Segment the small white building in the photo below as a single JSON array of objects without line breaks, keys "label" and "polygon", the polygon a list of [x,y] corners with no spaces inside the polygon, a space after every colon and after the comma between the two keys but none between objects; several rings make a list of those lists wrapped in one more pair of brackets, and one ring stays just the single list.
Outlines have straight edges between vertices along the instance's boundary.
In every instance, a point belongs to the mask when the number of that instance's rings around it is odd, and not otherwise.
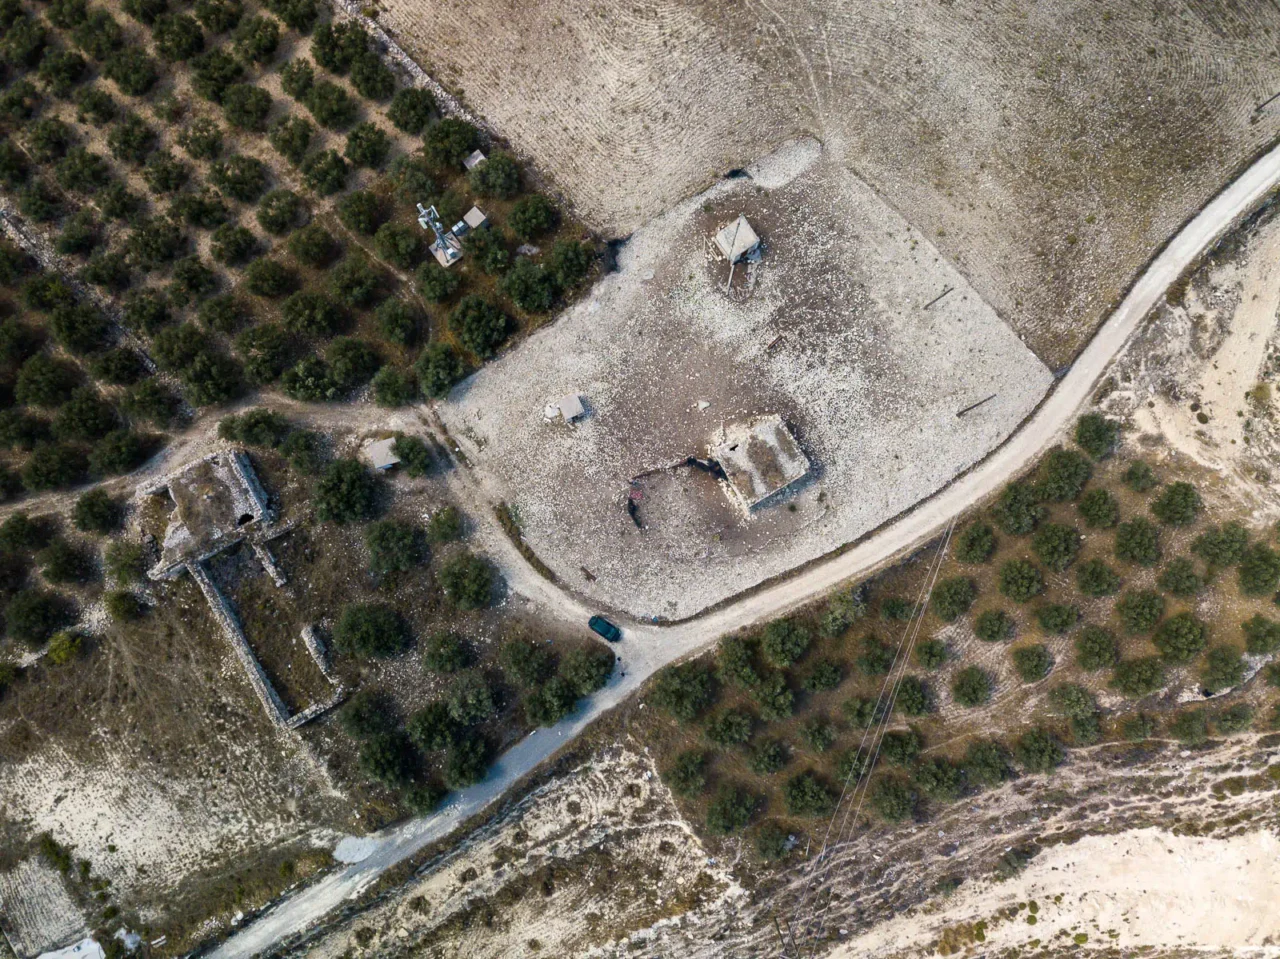
[{"label": "small white building", "polygon": [[758,254],[760,247],[760,239],[744,215],[740,215],[737,219],[724,226],[715,236],[714,241],[721,254],[732,264]]},{"label": "small white building", "polygon": [[477,149],[464,159],[464,167],[469,171],[486,162],[487,158],[483,152]]},{"label": "small white building", "polygon": [[366,457],[373,468],[380,471],[386,471],[400,464],[401,460],[394,452],[395,438],[386,438],[369,444],[365,449]]},{"label": "small white building", "polygon": [[478,207],[474,206],[464,215],[463,221],[468,230],[477,230],[487,225],[488,221],[487,215],[482,212]]},{"label": "small white building", "polygon": [[770,414],[726,426],[719,441],[711,446],[710,455],[724,470],[728,492],[741,509],[747,513],[808,474],[811,464],[778,414]]},{"label": "small white building", "polygon": [[561,418],[567,424],[571,424],[584,415],[586,411],[580,394],[568,394],[544,406],[544,417],[549,423]]}]

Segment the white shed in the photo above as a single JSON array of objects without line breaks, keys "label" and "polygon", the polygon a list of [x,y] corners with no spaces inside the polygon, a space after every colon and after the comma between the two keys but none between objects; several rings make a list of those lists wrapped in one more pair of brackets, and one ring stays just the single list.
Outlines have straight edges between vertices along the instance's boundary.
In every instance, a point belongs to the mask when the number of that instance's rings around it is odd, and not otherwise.
[{"label": "white shed", "polygon": [[464,166],[468,171],[473,169],[483,163],[488,159],[483,152],[477,149],[464,159]]},{"label": "white shed", "polygon": [[381,471],[386,471],[399,464],[401,460],[394,452],[395,441],[394,437],[373,442],[366,447],[365,454],[371,466],[375,469]]},{"label": "white shed", "polygon": [[488,222],[487,215],[482,212],[478,207],[474,206],[464,215],[464,222],[469,230],[475,230],[485,226]]},{"label": "white shed", "polygon": [[744,215],[740,215],[737,219],[724,226],[716,235],[714,240],[717,247],[730,263],[736,263],[759,249],[760,239]]},{"label": "white shed", "polygon": [[560,417],[566,423],[572,423],[586,413],[580,394],[568,394],[544,406],[544,418],[548,421],[553,421]]}]

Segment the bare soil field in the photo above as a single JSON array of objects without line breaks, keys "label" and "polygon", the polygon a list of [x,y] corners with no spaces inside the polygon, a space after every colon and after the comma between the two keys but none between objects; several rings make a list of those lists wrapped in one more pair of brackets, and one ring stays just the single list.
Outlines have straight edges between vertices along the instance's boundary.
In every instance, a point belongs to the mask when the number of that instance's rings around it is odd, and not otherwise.
[{"label": "bare soil field", "polygon": [[[681,618],[850,542],[940,487],[999,443],[1034,407],[1052,380],[1049,372],[923,236],[834,159],[818,156],[816,143],[802,140],[752,167],[752,178],[725,181],[641,228],[622,251],[618,268],[560,320],[459,387],[439,412],[468,457],[494,478],[493,497],[508,502],[529,545],[560,577],[589,596],[639,617]],[[772,412],[783,416],[813,466],[809,476],[787,495],[759,507],[744,519],[711,476],[681,464],[690,456],[704,458],[723,427]],[[766,240],[767,252],[750,280],[741,266],[728,294],[729,266],[709,250],[709,237],[742,211]],[[582,392],[590,413],[572,429],[542,422],[545,403],[570,392]],[[637,522],[627,514],[628,495],[637,505]]]},{"label": "bare soil field", "polygon": [[1253,109],[1280,88],[1280,65],[1272,53],[1280,10],[1252,1],[1094,4],[983,0],[908,5],[888,0],[718,3],[711,0],[560,0],[532,5],[503,0],[392,0],[378,19],[425,65],[551,175],[587,221],[621,235],[794,135],[813,134],[937,245],[1052,368],[1070,361],[1129,278],[1171,231],[1220,187],[1230,172],[1280,131],[1280,107]]}]

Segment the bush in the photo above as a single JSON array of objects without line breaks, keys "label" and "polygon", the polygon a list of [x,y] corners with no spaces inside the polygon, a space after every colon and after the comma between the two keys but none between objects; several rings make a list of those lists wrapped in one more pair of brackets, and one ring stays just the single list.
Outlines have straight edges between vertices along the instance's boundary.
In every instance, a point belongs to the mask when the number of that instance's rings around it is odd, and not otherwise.
[{"label": "bush", "polygon": [[170,62],[181,62],[192,58],[204,49],[204,39],[199,25],[194,18],[184,14],[167,14],[156,19],[152,32],[156,50],[163,59]]},{"label": "bush", "polygon": [[18,208],[20,213],[29,219],[39,223],[50,223],[64,214],[63,206],[59,194],[43,180],[34,180],[20,191],[18,197]]},{"label": "bush", "polygon": [[940,668],[949,659],[945,642],[935,639],[921,640],[916,646],[914,652],[916,661],[923,669],[932,670]]},{"label": "bush", "polygon": [[319,268],[329,265],[342,253],[338,243],[328,231],[318,224],[312,223],[295,232],[288,240],[289,251],[302,263],[313,268]]},{"label": "bush", "polygon": [[1084,628],[1076,641],[1077,661],[1081,668],[1092,671],[1115,666],[1120,660],[1119,646],[1113,634],[1107,629],[1094,625],[1089,625]]},{"label": "bush", "polygon": [[295,430],[286,438],[281,450],[295,471],[308,475],[314,475],[322,469],[325,460],[323,439],[319,434],[305,430]]},{"label": "bush", "polygon": [[1239,579],[1241,592],[1247,596],[1263,595],[1273,592],[1280,581],[1280,554],[1263,543],[1255,543],[1246,548],[1239,566]]},{"label": "bush", "polygon": [[[79,634],[67,630],[54,635],[50,640],[45,659],[47,663],[55,667],[65,666],[77,659],[82,653],[83,640]],[[111,608],[112,604],[111,600],[118,594],[113,594],[107,598],[108,612],[113,612]],[[121,594],[133,599],[136,604],[137,599],[128,594]]]},{"label": "bush", "polygon": [[253,233],[238,224],[224,223],[215,230],[211,237],[211,254],[216,261],[230,265],[239,265],[248,260],[256,250],[257,240]]},{"label": "bush", "polygon": [[54,434],[60,439],[70,441],[93,441],[106,434],[117,424],[114,408],[103,399],[93,386],[84,386],[76,389],[59,409],[53,424]]},{"label": "bush", "polygon": [[64,156],[75,141],[75,136],[71,127],[62,121],[52,117],[46,117],[31,124],[26,133],[26,138],[28,151],[37,164],[50,164]]},{"label": "bush", "polygon": [[315,29],[312,45],[312,53],[319,65],[333,74],[343,75],[349,70],[352,63],[358,56],[368,50],[369,38],[363,28],[356,21],[348,21],[344,23],[324,23]]},{"label": "bush", "polygon": [[103,65],[103,75],[115,83],[121,92],[129,96],[140,97],[146,95],[156,83],[159,77],[155,62],[139,49],[130,48],[118,51],[110,56]]},{"label": "bush", "polygon": [[414,136],[420,135],[428,123],[436,105],[434,98],[429,91],[418,88],[402,88],[396,92],[387,111],[388,119],[401,131]]},{"label": "bush", "polygon": [[[400,200],[406,203],[415,203],[436,193],[436,186],[429,167],[421,157],[401,154],[391,163],[389,178],[395,187]],[[405,90],[400,93],[407,93],[412,91]]]},{"label": "bush", "polygon": [[1042,526],[1036,531],[1032,541],[1033,550],[1044,565],[1053,572],[1062,572],[1074,561],[1079,552],[1081,540],[1079,534],[1073,527],[1050,523]]},{"label": "bush", "polygon": [[773,665],[784,668],[793,664],[802,657],[810,645],[812,637],[808,629],[791,619],[780,619],[769,623],[764,629],[761,649],[766,659]]},{"label": "bush", "polygon": [[1042,629],[1051,634],[1064,634],[1070,630],[1080,618],[1080,612],[1077,607],[1063,604],[1046,604],[1037,611],[1037,619]]},{"label": "bush", "polygon": [[997,543],[994,531],[989,524],[978,522],[966,528],[959,538],[956,546],[955,555],[960,562],[975,564],[986,563],[995,551]]},{"label": "bush", "polygon": [[314,82],[306,93],[304,103],[315,119],[320,125],[334,131],[340,132],[353,124],[358,114],[358,108],[354,100],[339,86],[330,81],[321,79]]},{"label": "bush", "polygon": [[1087,525],[1092,528],[1111,528],[1119,522],[1119,505],[1114,495],[1102,488],[1089,490],[1079,499],[1078,508]]},{"label": "bush", "polygon": [[[104,158],[80,146],[71,149],[63,159],[58,162],[55,173],[56,179],[64,189],[85,193],[90,193],[105,186],[111,179],[111,169]],[[93,223],[91,211],[83,211],[88,218],[89,223]],[[84,252],[83,247],[68,252]]]},{"label": "bush", "polygon": [[399,298],[387,299],[377,308],[376,316],[379,332],[386,341],[400,345],[411,345],[416,338],[419,326],[424,319],[420,310],[406,300]]},{"label": "bush", "polygon": [[1120,424],[1097,413],[1089,413],[1081,417],[1077,422],[1075,433],[1075,442],[1095,460],[1104,458],[1113,452],[1119,435]]},{"label": "bush", "polygon": [[123,183],[113,182],[97,195],[97,204],[102,214],[109,219],[118,220],[130,219],[139,209],[141,205],[141,200],[127,189]]},{"label": "bush", "polygon": [[812,772],[806,771],[790,778],[784,786],[783,793],[788,811],[791,815],[811,817],[828,816],[835,810],[837,798],[832,790]]},{"label": "bush", "polygon": [[208,30],[213,33],[224,33],[235,28],[242,18],[244,8],[239,0],[196,0],[192,10],[197,20]]},{"label": "bush", "polygon": [[1187,745],[1200,745],[1208,740],[1208,717],[1202,710],[1187,710],[1177,715],[1169,725],[1168,730],[1174,738]]},{"label": "bush", "polygon": [[429,520],[426,533],[428,541],[434,544],[440,544],[460,539],[463,531],[462,515],[454,506],[445,506],[435,512]]},{"label": "bush", "polygon": [[390,606],[380,603],[349,603],[343,609],[333,629],[335,645],[345,653],[361,657],[388,657],[396,655],[406,650],[410,642],[407,626],[401,616]]},{"label": "bush", "polygon": [[461,638],[451,632],[435,632],[424,642],[423,665],[424,669],[430,672],[449,674],[454,673],[466,668],[471,664],[473,657],[468,647]]},{"label": "bush", "polygon": [[370,571],[380,576],[395,572],[404,572],[426,561],[426,551],[421,530],[413,525],[393,520],[386,520],[369,525],[364,539],[370,552]]},{"label": "bush", "polygon": [[935,705],[933,694],[927,682],[917,676],[907,676],[902,679],[897,695],[896,707],[907,716],[922,716],[934,711]]},{"label": "bush", "polygon": [[328,196],[338,192],[345,188],[349,170],[346,161],[331,148],[311,155],[302,164],[301,171],[307,186],[321,196]]},{"label": "bush", "polygon": [[725,748],[746,743],[750,739],[753,725],[753,717],[745,711],[729,709],[711,718],[706,725],[705,734],[712,743]]},{"label": "bush", "polygon": [[1218,731],[1223,734],[1230,734],[1244,731],[1251,726],[1254,716],[1254,709],[1247,704],[1241,703],[1219,712],[1214,719],[1214,723]]},{"label": "bush", "polygon": [[547,273],[559,289],[566,290],[575,287],[585,279],[591,269],[594,257],[592,249],[586,244],[574,241],[561,240],[555,243],[547,256],[544,266]]},{"label": "bush", "polygon": [[152,218],[141,223],[135,228],[128,241],[128,251],[133,262],[144,272],[154,270],[174,261],[186,254],[188,247],[187,240],[176,223],[166,218]]},{"label": "bush", "polygon": [[360,768],[374,780],[391,787],[404,787],[411,781],[413,774],[413,759],[410,743],[403,732],[395,731],[373,735],[361,744],[358,752]]},{"label": "bush", "polygon": [[508,226],[522,241],[529,242],[544,234],[553,230],[559,222],[559,215],[554,205],[545,197],[539,194],[531,194],[520,199],[514,206],[508,218]]},{"label": "bush", "polygon": [[269,17],[255,16],[241,22],[236,30],[235,45],[237,52],[243,59],[260,64],[268,63],[274,56],[279,45],[280,33],[278,23]]},{"label": "bush", "polygon": [[559,673],[579,697],[589,696],[605,685],[614,668],[615,656],[607,651],[599,648],[587,649],[577,648],[566,653],[561,662]]},{"label": "bush", "polygon": [[489,746],[486,739],[478,734],[458,738],[446,756],[444,775],[446,784],[451,788],[457,789],[467,787],[482,781],[487,772],[489,760]]},{"label": "bush", "polygon": [[1008,535],[1025,535],[1033,531],[1045,514],[1045,510],[1039,503],[1039,499],[1035,491],[1024,483],[1013,483],[1006,487],[993,511],[993,516],[1003,532]]},{"label": "bush", "polygon": [[291,292],[297,286],[297,277],[290,269],[276,260],[261,258],[251,263],[244,273],[244,286],[250,293],[267,298],[279,298]]},{"label": "bush", "polygon": [[1157,583],[1162,590],[1179,597],[1188,598],[1195,596],[1203,587],[1203,581],[1197,572],[1194,563],[1185,557],[1179,557],[1171,561],[1160,574]]},{"label": "bush", "polygon": [[39,492],[72,486],[84,479],[88,466],[87,459],[79,449],[70,446],[42,443],[35,447],[22,469],[21,475],[23,484],[28,491]]},{"label": "bush", "polygon": [[1240,685],[1245,679],[1246,666],[1239,651],[1234,646],[1216,645],[1207,652],[1202,670],[1202,685],[1205,693],[1212,694]]},{"label": "bush", "polygon": [[25,361],[19,370],[14,389],[14,396],[19,403],[30,406],[57,407],[66,401],[71,391],[81,382],[78,368],[66,361],[57,359],[45,353],[39,353]]},{"label": "bush", "polygon": [[1154,644],[1166,661],[1176,663],[1186,663],[1195,658],[1207,646],[1207,629],[1204,623],[1199,620],[1190,613],[1184,612],[1171,617],[1163,622],[1157,630],[1154,637]]},{"label": "bush", "polygon": [[832,660],[822,660],[814,664],[804,679],[802,685],[808,692],[819,692],[831,690],[839,686],[843,679],[843,675],[840,665]]},{"label": "bush", "polygon": [[1009,560],[1000,567],[1000,590],[1003,595],[1017,602],[1027,602],[1042,592],[1044,587],[1043,575],[1038,567],[1025,559]]},{"label": "bush", "polygon": [[445,702],[436,700],[414,713],[407,722],[407,733],[416,746],[427,753],[450,748],[457,738],[457,727]]},{"label": "bush", "polygon": [[1148,632],[1154,629],[1164,615],[1165,601],[1157,592],[1144,590],[1125,594],[1116,604],[1116,610],[1127,632],[1134,634]]},{"label": "bush", "polygon": [[391,143],[387,134],[374,123],[366,121],[355,126],[348,135],[344,155],[355,167],[381,168],[385,162],[390,151]]},{"label": "bush", "polygon": [[416,477],[424,475],[431,466],[433,461],[431,451],[419,437],[397,435],[393,445],[393,452],[401,461],[401,465],[409,476]]},{"label": "bush", "polygon": [[887,674],[891,669],[896,657],[894,651],[885,644],[869,636],[864,640],[862,652],[855,660],[855,664],[859,671],[868,676],[878,676]]},{"label": "bush", "polygon": [[141,355],[133,349],[121,347],[105,352],[92,363],[91,370],[95,378],[111,385],[131,385],[148,375],[147,367]]},{"label": "bush", "polygon": [[441,397],[447,394],[450,389],[465,373],[465,367],[461,358],[448,344],[431,343],[424,350],[415,367],[419,385],[424,394],[433,397]]},{"label": "bush", "polygon": [[122,507],[103,489],[97,488],[81,495],[77,500],[72,512],[72,520],[75,527],[82,532],[89,532],[104,535],[111,533],[120,527],[123,515]]},{"label": "bush", "polygon": [[1086,458],[1075,451],[1055,447],[1049,451],[1041,465],[1036,491],[1042,499],[1057,502],[1074,500],[1079,496],[1092,473],[1092,468]]},{"label": "bush", "polygon": [[680,721],[689,722],[694,720],[715,701],[715,683],[710,669],[698,662],[690,662],[667,667],[659,673],[653,685],[650,696],[654,704]]},{"label": "bush", "polygon": [[321,358],[314,356],[307,356],[282,374],[280,384],[285,393],[292,398],[302,401],[315,402],[337,398],[338,391],[331,381],[327,364]]},{"label": "bush", "polygon": [[461,281],[458,273],[450,273],[432,259],[419,268],[416,277],[419,290],[427,301],[439,303],[450,298],[457,289]]},{"label": "bush", "polygon": [[532,689],[542,685],[551,677],[555,668],[554,656],[544,647],[522,639],[512,639],[505,642],[499,650],[499,661],[505,674],[521,686]]},{"label": "bush", "polygon": [[464,346],[483,359],[489,357],[506,338],[509,324],[507,316],[481,296],[472,295],[463,298],[449,315],[449,325]]},{"label": "bush", "polygon": [[1012,653],[1012,659],[1015,671],[1024,682],[1029,683],[1038,681],[1048,675],[1054,664],[1054,659],[1047,647],[1041,644],[1016,648]]},{"label": "bush", "polygon": [[1012,776],[1011,756],[1008,750],[1000,743],[990,740],[975,740],[968,747],[963,764],[968,781],[978,786],[989,787],[997,786]]},{"label": "bush", "polygon": [[678,795],[686,797],[693,797],[703,792],[706,787],[706,777],[705,773],[706,755],[698,750],[689,750],[676,756],[671,766],[664,771],[663,778],[671,790]]},{"label": "bush", "polygon": [[317,485],[315,499],[317,516],[323,521],[331,521],[339,524],[370,519],[375,513],[378,488],[376,479],[357,459],[343,458],[332,462]]},{"label": "bush", "polygon": [[375,236],[375,249],[381,258],[397,268],[408,271],[413,269],[421,259],[425,251],[421,230],[416,226],[387,223],[379,228]]},{"label": "bush", "polygon": [[936,615],[945,622],[952,622],[969,611],[977,595],[977,588],[975,583],[967,577],[956,577],[938,583],[933,591],[932,606]]},{"label": "bush", "polygon": [[359,308],[371,306],[381,297],[383,291],[384,275],[377,269],[361,254],[356,254],[349,257],[332,270],[330,284],[335,295],[348,306]]},{"label": "bush", "polygon": [[388,408],[394,408],[403,406],[414,401],[418,396],[416,380],[411,371],[406,371],[390,366],[383,366],[372,379],[374,399],[377,405]]},{"label": "bush", "polygon": [[446,117],[430,127],[424,136],[424,152],[429,161],[440,167],[459,167],[465,158],[473,152],[479,144],[478,133],[474,127],[462,120]]},{"label": "bush", "polygon": [[32,649],[37,649],[59,630],[69,625],[72,620],[72,609],[60,596],[36,589],[29,589],[18,592],[3,609],[5,627],[9,636]]},{"label": "bush", "polygon": [[450,715],[455,721],[464,726],[478,724],[493,715],[498,710],[492,691],[483,676],[474,670],[457,674],[450,683],[447,699]]},{"label": "bush", "polygon": [[1151,511],[1165,525],[1183,526],[1192,523],[1202,508],[1202,500],[1195,488],[1188,483],[1180,481],[1168,485],[1151,505]]},{"label": "bush", "polygon": [[218,274],[202,263],[197,255],[191,255],[180,260],[173,266],[172,281],[169,288],[169,298],[175,305],[182,307],[191,302],[205,298],[217,290],[219,281]]},{"label": "bush", "polygon": [[83,551],[73,546],[60,538],[56,538],[36,554],[35,559],[46,581],[61,584],[87,582],[94,578],[95,571],[93,559]]},{"label": "bush", "polygon": [[394,704],[382,690],[365,688],[358,691],[344,705],[338,715],[339,723],[345,733],[355,739],[366,739],[372,736],[392,732],[395,728]]},{"label": "bush", "polygon": [[106,348],[110,335],[110,321],[96,308],[87,304],[71,305],[58,306],[52,312],[49,322],[50,329],[58,343],[72,353],[83,354],[95,352]]},{"label": "bush", "polygon": [[823,717],[819,716],[806,721],[800,728],[800,737],[810,749],[817,753],[823,753],[835,742],[837,735],[835,726]]},{"label": "bush", "polygon": [[147,379],[133,388],[121,398],[122,409],[131,417],[147,420],[163,428],[171,423],[178,413],[179,402],[177,397],[166,388],[152,379]]},{"label": "bush", "polygon": [[1211,568],[1215,567],[1222,568],[1237,565],[1244,560],[1250,542],[1247,530],[1238,523],[1232,522],[1220,527],[1211,527],[1197,537],[1192,544],[1191,550],[1207,562]]},{"label": "bush", "polygon": [[512,199],[520,192],[521,180],[519,164],[508,154],[499,152],[491,155],[486,162],[475,167],[468,174],[469,185],[473,193],[482,197],[495,197],[501,199]]},{"label": "bush", "polygon": [[56,97],[65,98],[69,97],[76,86],[88,79],[88,65],[84,58],[77,53],[65,49],[46,54],[40,65],[38,74],[48,90]]},{"label": "bush", "polygon": [[239,83],[244,73],[243,65],[221,49],[214,49],[200,55],[192,61],[192,88],[200,96],[209,101],[220,104],[224,102],[228,90]]},{"label": "bush", "polygon": [[265,123],[271,107],[271,98],[267,91],[249,84],[235,83],[225,88],[221,100],[225,118],[230,125],[242,130],[257,132],[265,132]]},{"label": "bush", "polygon": [[288,117],[280,120],[271,127],[268,133],[268,139],[273,148],[289,161],[295,167],[301,165],[315,136],[315,126],[309,121],[300,117]]},{"label": "bush", "polygon": [[1106,563],[1098,559],[1084,561],[1077,569],[1077,586],[1084,595],[1091,597],[1100,597],[1112,595],[1120,589],[1121,579]]},{"label": "bush", "polygon": [[166,13],[168,9],[167,0],[123,0],[121,6],[125,13],[149,26],[154,25],[160,17]]},{"label": "bush", "polygon": [[989,674],[977,666],[969,666],[957,671],[951,685],[953,699],[962,706],[970,708],[986,704],[991,698],[995,686]]},{"label": "bush", "polygon": [[1280,649],[1280,624],[1270,620],[1260,615],[1256,614],[1241,625],[1245,638],[1246,649],[1251,654],[1255,655],[1268,654]]},{"label": "bush", "polygon": [[770,775],[784,768],[789,760],[789,752],[783,744],[775,740],[769,740],[758,743],[752,751],[748,759],[748,765],[756,775]]},{"label": "bush", "polygon": [[117,475],[127,473],[141,466],[150,454],[152,445],[147,439],[128,429],[117,429],[108,433],[97,442],[91,451],[88,462],[89,468],[92,473],[99,476]]},{"label": "bush", "polygon": [[370,100],[386,100],[396,91],[395,76],[379,55],[371,51],[366,51],[357,56],[351,65],[350,76],[352,84],[361,96]]},{"label": "bush", "polygon": [[267,184],[267,166],[259,159],[243,155],[234,155],[221,162],[214,164],[210,173],[211,178],[215,185],[232,198],[245,203],[255,202],[265,191]]},{"label": "bush", "polygon": [[325,358],[329,366],[331,383],[340,391],[349,391],[368,382],[382,362],[375,350],[362,340],[348,337],[342,337],[334,340],[327,349]]},{"label": "bush", "polygon": [[554,676],[543,686],[530,692],[524,703],[525,714],[529,724],[546,727],[553,726],[570,713],[576,704],[577,696],[568,683],[559,676]]},{"label": "bush", "polygon": [[1014,748],[1014,757],[1030,773],[1050,773],[1065,760],[1065,751],[1055,737],[1048,731],[1042,728],[1035,728],[1021,735],[1016,742]]},{"label": "bush", "polygon": [[0,94],[0,115],[7,118],[14,123],[22,123],[34,116],[40,101],[39,93],[33,85],[24,79],[13,83]]},{"label": "bush", "polygon": [[93,9],[84,20],[75,27],[72,36],[75,44],[94,60],[104,61],[114,52],[122,47],[124,42],[123,33],[118,23],[105,10]]},{"label": "bush", "polygon": [[437,580],[447,599],[453,606],[465,610],[485,608],[491,603],[494,584],[494,570],[489,562],[468,552],[461,552],[443,563],[437,573]]},{"label": "bush", "polygon": [[982,612],[975,620],[974,633],[977,638],[986,642],[1000,642],[1010,639],[1014,635],[1015,625],[1014,619],[1002,610],[993,609]]},{"label": "bush", "polygon": [[35,67],[40,61],[46,50],[48,39],[47,31],[37,18],[22,17],[16,20],[4,33],[0,45],[0,57],[8,64],[16,69]]},{"label": "bush", "polygon": [[108,147],[115,159],[139,166],[156,147],[157,139],[156,133],[137,114],[129,113],[108,133],[107,140]]},{"label": "bush", "polygon": [[924,746],[923,737],[913,728],[905,731],[894,731],[885,733],[882,738],[880,746],[880,754],[886,762],[900,766],[906,766],[913,762],[920,754]]},{"label": "bush", "polygon": [[1115,540],[1115,554],[1118,559],[1143,566],[1154,566],[1159,562],[1161,555],[1158,529],[1147,520],[1140,518],[1118,525]]}]

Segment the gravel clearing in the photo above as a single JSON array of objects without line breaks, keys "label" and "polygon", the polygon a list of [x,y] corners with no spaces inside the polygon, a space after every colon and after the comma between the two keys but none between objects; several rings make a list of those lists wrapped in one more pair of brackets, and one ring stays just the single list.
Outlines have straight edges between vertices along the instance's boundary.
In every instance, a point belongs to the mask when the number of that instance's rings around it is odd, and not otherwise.
[{"label": "gravel clearing", "polygon": [[[752,177],[722,181],[637,231],[620,253],[619,267],[568,313],[459,387],[440,413],[471,461],[490,477],[491,494],[512,506],[529,544],[558,575],[591,598],[640,618],[687,616],[852,541],[925,497],[982,457],[1020,423],[1049,388],[1052,375],[929,242],[847,169],[806,140],[787,145],[752,168]],[[809,477],[744,520],[710,476],[677,464],[691,456],[704,457],[723,425],[767,413],[781,414],[814,466]],[[763,262],[752,273],[739,265],[728,294],[729,267],[713,253],[709,237],[742,211],[767,244]],[[572,429],[542,422],[547,401],[576,391],[584,396],[589,414]],[[641,531],[625,509],[628,495],[636,500]],[[981,406],[959,419],[958,410],[984,400]]]}]

